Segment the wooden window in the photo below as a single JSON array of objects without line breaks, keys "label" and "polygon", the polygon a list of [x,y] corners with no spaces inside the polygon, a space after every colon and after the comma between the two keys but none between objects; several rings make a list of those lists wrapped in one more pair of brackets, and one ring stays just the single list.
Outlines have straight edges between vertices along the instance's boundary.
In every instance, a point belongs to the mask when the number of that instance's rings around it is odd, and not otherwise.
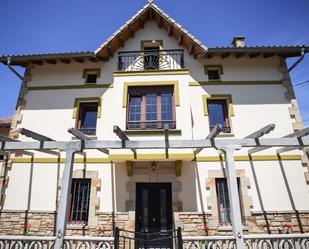
[{"label": "wooden window", "polygon": [[97,79],[99,78],[101,73],[100,70],[101,69],[84,69],[83,73],[83,77],[85,80],[85,84],[95,84],[97,83]]},{"label": "wooden window", "polygon": [[80,103],[79,104],[79,110],[77,122],[77,129],[78,129],[82,132],[88,135],[95,135],[96,133],[96,129],[98,110],[98,102],[82,102]]},{"label": "wooden window", "polygon": [[220,76],[219,71],[218,69],[209,69],[208,72],[208,79],[211,80],[220,80]]},{"label": "wooden window", "polygon": [[163,129],[165,124],[169,124],[168,125],[170,129],[176,129],[175,117],[174,90],[172,86],[162,87],[129,87],[128,95],[127,122],[127,129]]},{"label": "wooden window", "polygon": [[211,82],[211,80],[221,80],[221,75],[223,75],[223,69],[222,65],[204,65],[204,71],[207,76],[208,74],[208,78]]},{"label": "wooden window", "polygon": [[77,178],[73,179],[72,180],[70,196],[70,201],[71,205],[70,206],[69,221],[75,223],[87,223],[88,221],[89,209],[90,193],[91,183],[91,179]]},{"label": "wooden window", "polygon": [[0,155],[0,161],[4,160],[4,155]]},{"label": "wooden window", "polygon": [[[216,185],[217,201],[218,205],[219,221],[220,225],[231,225],[231,211],[229,199],[228,190],[227,179],[225,178],[216,178]],[[240,185],[240,181],[238,177],[237,179],[239,196],[241,198],[239,199],[240,203],[242,219],[243,223],[244,223],[243,211],[241,197]]]},{"label": "wooden window", "polygon": [[85,83],[94,83],[92,84],[97,83],[97,75],[95,74],[87,74]]},{"label": "wooden window", "polygon": [[223,99],[208,99],[207,102],[209,121],[210,130],[211,130],[215,127],[214,126],[218,124],[221,125],[224,133],[229,133],[232,131],[231,130],[229,122],[227,105],[227,101]]}]

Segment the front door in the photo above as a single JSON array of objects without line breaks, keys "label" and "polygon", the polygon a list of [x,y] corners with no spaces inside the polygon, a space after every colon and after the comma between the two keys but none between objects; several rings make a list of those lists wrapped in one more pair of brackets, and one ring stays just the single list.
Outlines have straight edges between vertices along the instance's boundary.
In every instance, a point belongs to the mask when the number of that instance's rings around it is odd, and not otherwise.
[{"label": "front door", "polygon": [[137,244],[138,248],[144,247],[146,242],[146,247],[150,246],[158,248],[172,248],[172,239],[166,237],[172,237],[172,204],[171,187],[171,183],[137,183],[136,190],[136,234]]}]

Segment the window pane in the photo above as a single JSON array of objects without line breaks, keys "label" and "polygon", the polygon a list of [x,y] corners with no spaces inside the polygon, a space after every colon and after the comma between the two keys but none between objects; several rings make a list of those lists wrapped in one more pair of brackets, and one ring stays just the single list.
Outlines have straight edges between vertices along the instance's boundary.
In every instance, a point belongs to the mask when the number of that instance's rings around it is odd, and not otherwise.
[{"label": "window pane", "polygon": [[216,80],[220,79],[220,75],[218,70],[208,70],[208,76],[209,80]]},{"label": "window pane", "polygon": [[223,128],[223,132],[230,132],[229,124],[227,123],[227,119],[226,102],[224,101],[209,100],[207,101],[208,105],[208,110],[209,118],[210,130],[216,125],[218,124],[222,126]]},{"label": "window pane", "polygon": [[71,202],[71,213],[70,220],[76,222],[87,222],[88,220],[89,205],[91,180],[89,179],[72,179],[71,192],[72,201]]},{"label": "window pane", "polygon": [[129,115],[129,121],[128,128],[132,128],[130,129],[136,128],[140,128],[141,126],[140,122],[141,120],[141,109],[142,97],[140,96],[130,96]]},{"label": "window pane", "polygon": [[80,106],[80,125],[79,129],[84,133],[90,135],[95,135],[96,131],[97,116],[98,104],[99,103],[81,103]]},{"label": "window pane", "polygon": [[97,75],[95,74],[87,74],[86,83],[96,83],[97,81]]},{"label": "window pane", "polygon": [[146,127],[149,128],[157,128],[157,94],[153,93],[151,94],[146,94]]},{"label": "window pane", "polygon": [[171,93],[165,93],[161,94],[161,103],[162,121],[162,125],[164,129],[164,124],[168,124],[170,129],[174,128],[173,117],[173,94]]}]

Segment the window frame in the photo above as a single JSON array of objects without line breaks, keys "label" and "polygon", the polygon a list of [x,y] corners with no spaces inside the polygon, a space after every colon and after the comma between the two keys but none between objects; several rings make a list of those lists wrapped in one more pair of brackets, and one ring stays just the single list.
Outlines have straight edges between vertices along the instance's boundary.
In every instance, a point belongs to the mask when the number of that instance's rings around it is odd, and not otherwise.
[{"label": "window frame", "polygon": [[[224,74],[223,70],[223,66],[221,65],[204,65],[204,71],[205,75],[207,75],[208,76],[208,80],[211,81],[221,81],[222,75]],[[216,71],[214,70],[218,71],[218,78],[216,79],[209,79],[209,74],[208,72],[211,71]]]},{"label": "window frame", "polygon": [[[228,189],[227,178],[223,177],[217,177],[219,178],[215,178],[215,184],[216,194],[217,204],[218,218],[218,222],[220,226],[228,226],[232,225],[232,221],[228,222],[230,223],[223,224],[221,220],[220,203],[220,196],[218,193],[218,182],[224,182],[224,184],[226,184],[227,191]],[[243,204],[241,188],[241,181],[240,177],[237,177],[237,183],[239,199],[239,202],[241,214],[242,223],[245,224],[244,208]],[[230,205],[229,194],[227,196],[229,204],[229,211],[231,215],[231,209]]]},{"label": "window frame", "polygon": [[[153,129],[158,130],[164,129],[163,125],[158,122],[162,122],[162,98],[161,93],[172,93],[172,120],[167,120],[172,122],[172,129],[176,129],[176,116],[175,93],[175,87],[172,85],[161,86],[132,86],[128,87],[127,95],[126,116],[126,130],[149,130]],[[141,101],[140,124],[141,124],[139,128],[130,128],[130,102],[132,96],[141,96]],[[157,109],[156,107],[157,117],[156,121],[157,123],[157,127],[153,128],[152,127],[148,128],[147,125],[147,112],[146,108],[147,104],[147,95],[152,93],[156,94],[156,101]]]},{"label": "window frame", "polygon": [[[209,104],[214,103],[218,103],[222,104],[223,108],[224,120],[224,125],[222,125],[223,133],[231,133],[231,128],[230,121],[228,113],[228,104],[226,100],[227,99],[209,99],[207,102],[208,115],[209,129],[211,130],[213,128],[210,123],[211,115],[209,108]],[[227,131],[224,130],[226,129]]]},{"label": "window frame", "polygon": [[93,102],[79,102],[78,111],[78,115],[76,120],[76,124],[75,126],[78,130],[82,129],[82,125],[84,110],[85,107],[88,107],[92,105],[96,105],[97,112],[96,115],[96,123],[95,127],[94,134],[88,134],[82,131],[81,132],[85,133],[85,134],[90,136],[94,136],[96,135],[97,125],[98,112],[99,108],[99,103],[95,101]]},{"label": "window frame", "polygon": [[[69,206],[68,219],[68,223],[73,224],[87,224],[89,219],[90,202],[91,200],[90,196],[91,194],[91,183],[92,179],[90,178],[72,178],[69,195]],[[75,192],[75,189],[73,189],[74,183],[77,182],[80,184],[84,182],[86,182],[88,185],[88,193],[87,197],[88,199],[87,203],[88,205],[86,208],[87,216],[86,220],[81,220],[83,219],[77,220],[73,220],[74,206],[74,200],[73,200]]]},{"label": "window frame", "polygon": [[[86,85],[92,84],[94,85],[98,83],[98,79],[100,78],[101,70],[98,68],[91,68],[89,69],[85,69],[84,68],[82,77],[84,80],[84,84],[88,84]],[[90,75],[96,75],[96,79],[95,82],[88,82],[88,80],[87,82],[89,74]]]}]

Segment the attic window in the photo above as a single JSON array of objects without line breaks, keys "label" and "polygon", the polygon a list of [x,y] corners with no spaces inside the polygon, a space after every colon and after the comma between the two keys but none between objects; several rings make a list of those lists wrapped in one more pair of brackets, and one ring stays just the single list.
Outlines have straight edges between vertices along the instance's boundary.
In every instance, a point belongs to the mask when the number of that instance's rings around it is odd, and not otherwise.
[{"label": "attic window", "polygon": [[100,69],[85,69],[83,72],[83,77],[85,80],[85,84],[96,84],[97,82],[97,80],[100,76]]},{"label": "attic window", "polygon": [[223,69],[222,65],[205,65],[204,68],[205,74],[208,75],[208,79],[211,81],[212,80],[221,80],[221,75],[223,75]]}]

